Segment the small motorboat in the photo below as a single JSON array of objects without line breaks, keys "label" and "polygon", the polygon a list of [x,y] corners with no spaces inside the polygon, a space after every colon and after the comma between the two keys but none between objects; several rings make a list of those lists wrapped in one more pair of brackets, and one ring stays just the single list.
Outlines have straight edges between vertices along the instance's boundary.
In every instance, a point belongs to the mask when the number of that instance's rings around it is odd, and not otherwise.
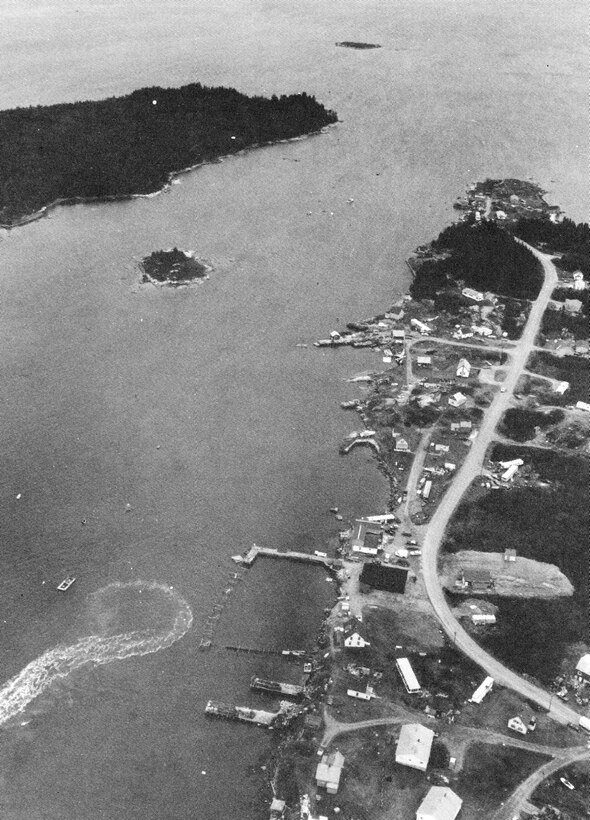
[{"label": "small motorboat", "polygon": [[67,591],[77,579],[73,576],[68,576],[57,586],[57,590],[62,591]]}]

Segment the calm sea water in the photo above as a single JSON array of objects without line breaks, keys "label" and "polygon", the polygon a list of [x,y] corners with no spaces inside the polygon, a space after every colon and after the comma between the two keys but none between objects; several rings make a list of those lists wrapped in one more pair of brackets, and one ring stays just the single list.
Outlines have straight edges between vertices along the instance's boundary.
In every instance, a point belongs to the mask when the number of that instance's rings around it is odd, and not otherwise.
[{"label": "calm sea water", "polygon": [[[61,208],[40,222],[0,235],[1,568],[0,635],[3,680],[17,682],[0,690],[0,809],[8,820],[251,818],[267,815],[259,800],[261,758],[270,742],[260,729],[205,721],[202,711],[210,696],[239,703],[265,703],[247,691],[253,672],[297,677],[298,669],[272,658],[197,651],[206,619],[221,594],[225,600],[217,641],[279,648],[309,645],[333,590],[322,571],[262,562],[232,587],[230,556],[252,543],[311,550],[324,547],[338,529],[327,509],[336,503],[347,517],[383,509],[387,489],[366,453],[339,458],[336,446],[357,419],[339,411],[339,401],[358,394],[344,379],[379,362],[375,353],[298,348],[343,322],[379,312],[408,286],[404,257],[452,219],[450,203],[468,181],[495,175],[533,177],[576,219],[586,218],[584,3],[580,2],[425,0],[201,2],[0,2],[0,107],[104,97],[152,84],[173,86],[197,80],[267,94],[306,90],[337,110],[343,122],[326,135],[257,151],[194,171],[159,197],[126,203]],[[153,250],[174,245],[194,250],[217,268],[208,283],[174,292],[138,286],[137,260]],[[363,53],[334,47],[337,40],[375,41],[384,47]],[[66,596],[53,588],[70,571],[79,578]]]}]

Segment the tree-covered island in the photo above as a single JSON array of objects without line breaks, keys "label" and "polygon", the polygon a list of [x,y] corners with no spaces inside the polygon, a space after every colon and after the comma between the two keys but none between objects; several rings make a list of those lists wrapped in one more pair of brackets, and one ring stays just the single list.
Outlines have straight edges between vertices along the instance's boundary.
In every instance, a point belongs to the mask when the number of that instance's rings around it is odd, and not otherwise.
[{"label": "tree-covered island", "polygon": [[143,272],[143,282],[148,282],[173,285],[185,285],[197,280],[207,278],[210,268],[197,260],[191,252],[184,252],[175,247],[173,249],[167,250],[154,251],[143,259],[141,265]]},{"label": "tree-covered island", "polygon": [[175,89],[155,87],[142,89],[125,96],[106,99],[0,111],[0,223],[6,227],[18,224],[54,202],[117,198],[150,193],[162,188],[174,172],[250,147],[315,132],[336,121],[338,116],[305,93],[267,97],[249,97],[232,88],[208,87],[195,83]]}]

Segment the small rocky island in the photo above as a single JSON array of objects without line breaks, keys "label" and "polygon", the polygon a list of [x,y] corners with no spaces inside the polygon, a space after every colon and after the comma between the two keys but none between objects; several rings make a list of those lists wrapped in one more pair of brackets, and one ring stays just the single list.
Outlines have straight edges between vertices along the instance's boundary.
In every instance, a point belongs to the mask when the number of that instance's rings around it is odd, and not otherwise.
[{"label": "small rocky island", "polygon": [[359,49],[369,49],[382,48],[379,44],[366,43],[362,42],[346,41],[338,42],[337,41],[336,46],[348,48]]},{"label": "small rocky island", "polygon": [[207,278],[211,268],[196,259],[192,252],[185,252],[175,247],[172,249],[155,251],[143,259],[141,265],[143,272],[142,282],[146,283],[159,284],[174,286],[185,285],[195,281]]}]

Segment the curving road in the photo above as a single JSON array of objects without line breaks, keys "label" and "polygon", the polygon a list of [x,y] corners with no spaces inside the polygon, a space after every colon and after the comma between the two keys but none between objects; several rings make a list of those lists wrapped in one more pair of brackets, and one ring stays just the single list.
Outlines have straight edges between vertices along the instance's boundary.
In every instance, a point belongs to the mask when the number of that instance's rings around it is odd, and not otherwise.
[{"label": "curving road", "polygon": [[556,270],[549,256],[522,242],[541,261],[544,271],[544,283],[536,300],[533,304],[519,343],[511,352],[502,391],[498,391],[484,417],[477,437],[473,442],[465,460],[426,529],[422,546],[422,568],[427,594],[443,629],[459,649],[478,664],[499,683],[511,688],[522,696],[550,710],[550,715],[561,723],[579,723],[579,714],[560,701],[550,697],[547,692],[520,677],[489,654],[460,626],[447,603],[437,574],[437,559],[447,525],[467,489],[480,472],[488,446],[493,439],[496,427],[511,401],[515,387],[533,348],[542,317],[558,279]]}]

